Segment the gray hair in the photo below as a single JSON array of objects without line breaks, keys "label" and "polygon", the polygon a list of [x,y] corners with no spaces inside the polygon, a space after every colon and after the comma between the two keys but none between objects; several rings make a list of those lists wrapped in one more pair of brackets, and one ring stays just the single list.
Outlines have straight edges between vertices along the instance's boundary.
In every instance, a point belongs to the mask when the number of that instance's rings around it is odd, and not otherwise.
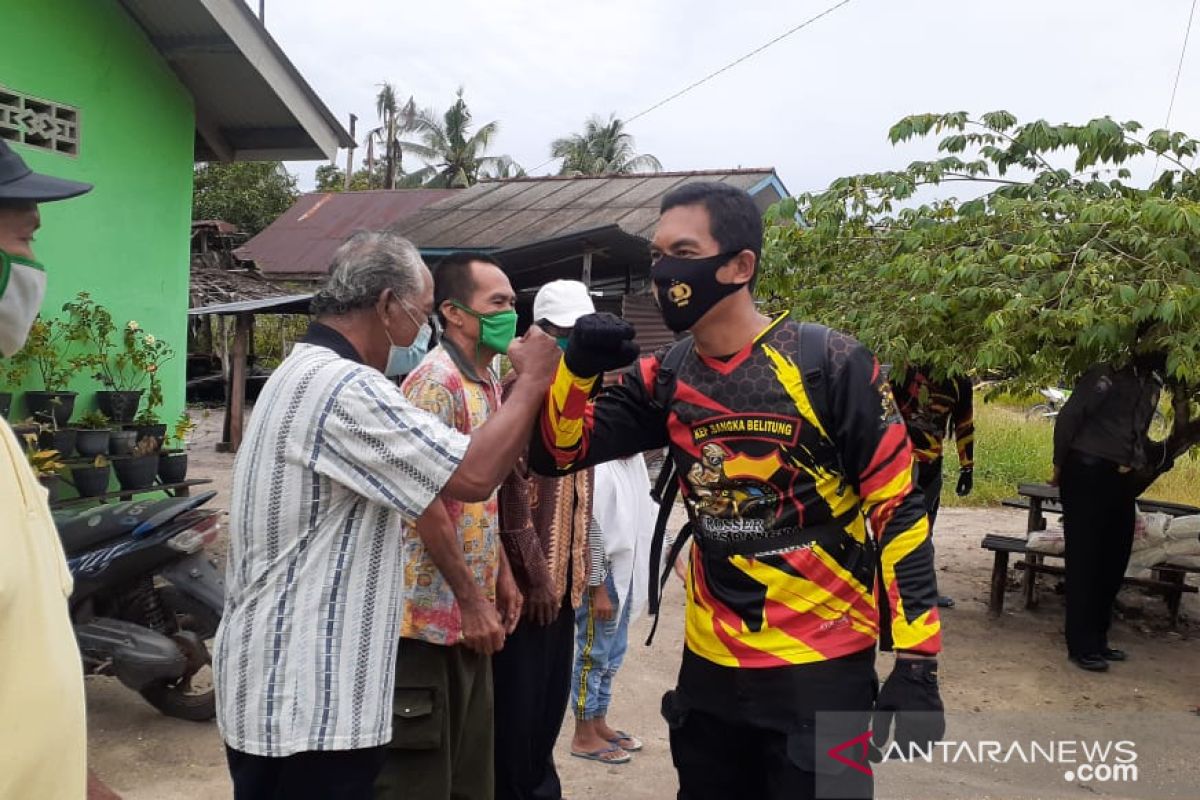
[{"label": "gray hair", "polygon": [[405,238],[388,232],[361,231],[354,234],[334,253],[327,284],[312,298],[311,311],[318,316],[339,316],[358,310],[372,307],[384,290],[389,289],[400,299],[412,298],[422,291],[428,269],[415,246]]}]

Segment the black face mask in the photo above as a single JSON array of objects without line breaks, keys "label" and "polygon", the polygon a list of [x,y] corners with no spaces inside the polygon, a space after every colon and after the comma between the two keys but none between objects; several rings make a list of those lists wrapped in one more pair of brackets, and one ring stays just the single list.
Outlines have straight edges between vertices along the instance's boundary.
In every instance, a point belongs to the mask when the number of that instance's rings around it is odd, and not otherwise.
[{"label": "black face mask", "polygon": [[665,324],[675,333],[688,330],[692,327],[723,298],[744,288],[744,283],[729,284],[718,282],[716,272],[743,251],[737,250],[704,258],[680,258],[663,255],[651,267],[651,277],[655,287],[655,296]]}]

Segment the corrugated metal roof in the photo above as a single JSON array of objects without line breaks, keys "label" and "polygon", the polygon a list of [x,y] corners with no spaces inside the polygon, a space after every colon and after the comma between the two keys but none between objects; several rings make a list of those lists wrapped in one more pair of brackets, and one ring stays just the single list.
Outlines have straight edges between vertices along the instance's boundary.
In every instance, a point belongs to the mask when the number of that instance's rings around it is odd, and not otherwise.
[{"label": "corrugated metal roof", "polygon": [[309,293],[209,305],[190,309],[189,316],[217,315],[230,315],[246,313],[298,314],[307,313],[313,295]]},{"label": "corrugated metal roof", "polygon": [[628,295],[623,298],[622,317],[633,325],[637,332],[635,340],[643,354],[654,352],[673,343],[676,339],[675,334],[663,323],[661,313],[651,296],[640,294],[638,295]]},{"label": "corrugated metal roof", "polygon": [[353,146],[352,139],[242,0],[118,0],[194,97],[197,121],[196,160],[283,160],[331,158],[339,147]]},{"label": "corrugated metal roof", "polygon": [[[426,207],[399,222],[393,229],[424,249],[509,248],[614,224],[625,232],[648,240],[658,217],[658,208],[664,194],[688,182],[719,181],[752,191],[781,185],[773,169],[766,168],[588,177],[555,177],[525,178],[477,184],[448,199]],[[765,200],[779,199],[777,189],[773,189]]]},{"label": "corrugated metal roof", "polygon": [[262,273],[272,277],[295,276],[313,278],[326,276],[335,250],[355,231],[387,229],[424,207],[452,196],[461,190],[415,189],[306,194],[270,225],[235,252],[239,259],[254,261]]}]

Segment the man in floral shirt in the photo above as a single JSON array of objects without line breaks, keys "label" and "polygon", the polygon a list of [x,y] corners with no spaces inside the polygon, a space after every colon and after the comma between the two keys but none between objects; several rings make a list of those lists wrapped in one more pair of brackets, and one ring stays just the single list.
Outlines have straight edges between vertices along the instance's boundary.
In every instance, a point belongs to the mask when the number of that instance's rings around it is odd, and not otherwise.
[{"label": "man in floral shirt", "polygon": [[[385,767],[377,783],[377,797],[411,800],[448,800],[452,797],[491,797],[493,793],[493,691],[490,655],[500,649],[520,617],[522,600],[498,537],[498,508],[496,494],[482,502],[466,503],[443,499],[458,537],[416,526],[406,531],[403,554],[405,589],[393,706],[394,732]],[[515,294],[505,273],[489,257],[470,253],[448,256],[435,269],[434,306],[446,329],[441,342],[405,380],[403,390],[409,401],[467,435],[497,411],[501,398],[499,383],[489,366],[496,354],[506,352],[516,330]]]}]

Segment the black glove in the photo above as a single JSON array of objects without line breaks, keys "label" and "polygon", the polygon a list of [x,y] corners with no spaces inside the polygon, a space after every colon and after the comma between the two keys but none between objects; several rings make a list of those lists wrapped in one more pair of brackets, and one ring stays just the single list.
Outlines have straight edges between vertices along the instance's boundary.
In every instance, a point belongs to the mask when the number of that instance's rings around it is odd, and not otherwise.
[{"label": "black glove", "polygon": [[911,743],[925,749],[942,738],[945,732],[944,710],[937,683],[937,661],[933,659],[907,659],[898,657],[892,672],[884,684],[876,700],[872,728],[872,741],[876,748],[884,750],[891,732],[893,716],[895,720],[894,740],[907,757]]},{"label": "black glove", "polygon": [[973,468],[964,468],[960,470],[960,474],[956,489],[956,492],[959,497],[964,497],[970,494],[973,488]]},{"label": "black glove", "polygon": [[575,323],[564,354],[565,364],[572,374],[582,378],[595,377],[605,372],[626,367],[638,358],[639,350],[634,341],[635,329],[630,323],[612,313],[602,312],[582,316]]}]

